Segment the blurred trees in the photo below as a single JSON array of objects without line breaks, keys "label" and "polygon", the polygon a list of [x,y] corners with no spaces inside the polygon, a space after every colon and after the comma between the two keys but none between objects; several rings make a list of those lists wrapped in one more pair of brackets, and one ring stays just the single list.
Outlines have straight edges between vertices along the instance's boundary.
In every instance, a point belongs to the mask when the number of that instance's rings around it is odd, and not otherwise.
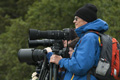
[{"label": "blurred trees", "polygon": [[117,38],[115,39],[119,40],[120,43],[120,25],[119,20],[120,22],[120,15],[119,17],[120,11],[120,4],[119,6],[120,1],[118,0],[113,0],[115,1],[111,0],[107,0],[103,1],[105,0],[101,0],[100,1],[96,1],[92,2],[96,5],[97,5],[99,11],[98,14],[99,18],[101,18],[107,22],[109,26],[109,31],[108,29],[107,34],[112,35],[110,36]]},{"label": "blurred trees", "polygon": [[10,26],[11,24],[10,23],[10,19],[14,19],[20,17],[22,17],[24,20],[24,16],[27,14],[28,8],[31,4],[32,5],[35,0],[30,0],[32,1],[26,0],[0,0],[0,33],[6,32],[5,31],[5,26]]},{"label": "blurred trees", "polygon": [[120,43],[120,24],[119,22],[120,18],[119,13],[120,15],[120,1],[118,0],[100,0],[98,1],[94,0],[88,1],[90,0],[4,0],[0,0],[0,79],[3,80],[29,80],[31,77],[32,72],[35,71],[35,67],[33,66],[27,65],[26,63],[22,63],[22,65],[18,60],[17,54],[19,49],[24,48],[28,48],[28,32],[30,28],[42,30],[51,30],[55,29],[56,30],[60,30],[64,28],[70,28],[68,27],[74,28],[74,24],[72,23],[74,16],[74,12],[80,7],[87,3],[92,3],[98,7],[98,18],[100,18],[106,21],[109,25],[109,29],[106,33],[114,37],[116,37],[119,41]]}]

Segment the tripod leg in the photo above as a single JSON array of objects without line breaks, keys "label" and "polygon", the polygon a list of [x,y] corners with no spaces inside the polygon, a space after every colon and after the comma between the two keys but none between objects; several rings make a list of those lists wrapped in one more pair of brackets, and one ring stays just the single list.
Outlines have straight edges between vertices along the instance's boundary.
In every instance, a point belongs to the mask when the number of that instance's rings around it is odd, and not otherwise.
[{"label": "tripod leg", "polygon": [[58,65],[54,64],[54,80],[57,80],[58,69]]},{"label": "tripod leg", "polygon": [[50,71],[49,80],[52,80],[53,74],[53,63],[50,63]]}]

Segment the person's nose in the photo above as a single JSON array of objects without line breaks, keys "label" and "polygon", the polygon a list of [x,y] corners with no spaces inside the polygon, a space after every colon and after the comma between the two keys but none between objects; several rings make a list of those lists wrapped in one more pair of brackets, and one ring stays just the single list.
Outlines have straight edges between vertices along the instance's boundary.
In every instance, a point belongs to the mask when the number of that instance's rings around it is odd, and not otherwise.
[{"label": "person's nose", "polygon": [[73,23],[77,22],[75,21],[77,20],[73,20]]}]

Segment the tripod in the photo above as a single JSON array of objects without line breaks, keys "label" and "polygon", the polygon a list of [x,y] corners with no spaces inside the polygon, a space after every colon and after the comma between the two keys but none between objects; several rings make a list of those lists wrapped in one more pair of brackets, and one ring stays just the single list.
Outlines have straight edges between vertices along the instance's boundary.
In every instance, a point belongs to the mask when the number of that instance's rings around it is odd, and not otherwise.
[{"label": "tripod", "polygon": [[[55,63],[50,63],[50,73],[49,80],[57,80],[58,69],[58,65],[54,64]],[[54,43],[53,46],[52,51],[53,49],[53,54],[58,54],[60,49],[61,49],[61,44],[57,43]]]}]

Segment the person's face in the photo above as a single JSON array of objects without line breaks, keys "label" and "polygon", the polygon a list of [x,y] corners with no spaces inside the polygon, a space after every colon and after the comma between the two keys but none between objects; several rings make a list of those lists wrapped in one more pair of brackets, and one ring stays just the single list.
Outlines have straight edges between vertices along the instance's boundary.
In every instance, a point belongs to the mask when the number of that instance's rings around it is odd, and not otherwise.
[{"label": "person's face", "polygon": [[72,55],[74,51],[74,49],[70,47],[69,48],[69,54],[71,58],[72,56]]},{"label": "person's face", "polygon": [[76,15],[73,21],[74,24],[75,22],[75,28],[81,27],[82,26],[88,23],[89,22],[84,21],[84,20],[77,16]]},{"label": "person's face", "polygon": [[[64,47],[67,47],[67,40],[63,40],[63,43]],[[70,39],[68,42],[68,45],[71,41]]]}]

